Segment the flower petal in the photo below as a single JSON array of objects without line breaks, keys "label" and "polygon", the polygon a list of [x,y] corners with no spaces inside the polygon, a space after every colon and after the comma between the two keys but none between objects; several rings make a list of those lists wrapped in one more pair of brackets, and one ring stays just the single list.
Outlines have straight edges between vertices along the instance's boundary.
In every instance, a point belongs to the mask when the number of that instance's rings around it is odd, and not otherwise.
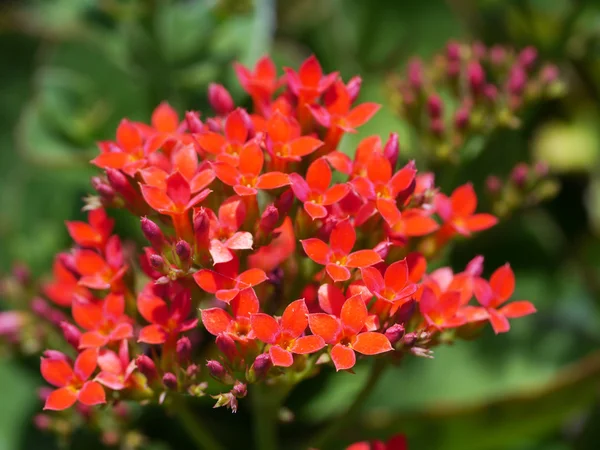
[{"label": "flower petal", "polygon": [[352,128],[356,128],[362,125],[371,119],[379,109],[380,109],[381,105],[374,103],[364,103],[359,105],[352,109],[346,117],[347,121]]},{"label": "flower petal", "polygon": [[289,143],[290,147],[290,153],[292,156],[296,156],[300,157],[308,155],[312,153],[322,146],[323,142],[318,139],[314,138],[310,136],[303,136],[293,140]]},{"label": "flower petal", "polygon": [[477,200],[475,192],[471,183],[467,183],[467,184],[460,186],[454,190],[450,197],[452,212],[457,216],[466,217],[471,215],[475,212],[477,204]]},{"label": "flower petal", "polygon": [[280,327],[276,320],[272,317],[263,313],[251,314],[251,323],[252,329],[256,337],[263,342],[272,344],[276,342],[280,332]]},{"label": "flower petal", "polygon": [[243,289],[236,298],[231,301],[231,306],[233,313],[236,318],[241,317],[245,317],[249,318],[253,314],[259,313],[260,304],[257,295],[253,289]]},{"label": "flower petal", "polygon": [[510,331],[510,325],[508,319],[497,311],[492,308],[488,309],[489,316],[489,320],[496,335],[497,334],[504,333]]},{"label": "flower petal", "polygon": [[250,269],[244,272],[237,277],[237,280],[241,288],[253,287],[267,280],[268,278],[266,274],[263,270],[256,268]]},{"label": "flower petal", "polygon": [[387,287],[398,293],[403,290],[406,285],[408,281],[408,265],[406,259],[403,259],[392,264],[387,268],[384,277],[386,287]]},{"label": "flower petal", "polygon": [[328,206],[337,203],[346,197],[346,196],[350,191],[350,186],[345,183],[337,184],[326,190],[323,196],[322,204]]},{"label": "flower petal", "polygon": [[377,264],[382,261],[381,257],[378,253],[373,250],[359,250],[348,255],[346,262],[346,266],[351,268],[364,267],[373,266],[371,265]]},{"label": "flower petal", "polygon": [[56,410],[54,411],[64,410],[72,406],[76,402],[77,398],[77,392],[70,388],[65,387],[52,391],[47,398],[45,403],[44,410]]},{"label": "flower petal", "polygon": [[326,270],[328,274],[334,282],[341,282],[345,281],[349,279],[351,275],[350,271],[346,267],[339,265],[330,263],[326,265]]},{"label": "flower petal", "polygon": [[163,344],[167,339],[167,334],[163,327],[155,324],[153,324],[145,327],[140,330],[138,338],[138,342],[150,344]]},{"label": "flower petal", "polygon": [[479,213],[466,218],[464,222],[466,227],[470,231],[474,232],[481,231],[488,229],[492,227],[498,223],[498,219],[493,215],[484,213]]},{"label": "flower petal", "polygon": [[102,371],[95,377],[95,381],[96,381],[112,390],[121,390],[125,388],[125,385],[123,381],[124,377],[120,374]]},{"label": "flower petal", "polygon": [[318,299],[319,305],[324,312],[339,317],[341,310],[346,298],[341,290],[333,284],[322,284],[318,290]]},{"label": "flower petal", "polygon": [[365,355],[373,355],[389,351],[393,349],[387,337],[381,333],[373,332],[365,332],[358,335],[352,345],[354,350]]},{"label": "flower petal", "polygon": [[325,342],[321,336],[315,335],[310,335],[308,336],[304,336],[296,339],[290,350],[292,353],[301,354],[307,354],[314,353],[321,349],[325,346]]},{"label": "flower petal", "polygon": [[308,316],[309,326],[312,333],[323,338],[326,343],[331,344],[335,343],[338,341],[341,331],[340,323],[337,318],[331,315],[323,313],[313,313]]},{"label": "flower petal", "polygon": [[312,190],[323,193],[327,190],[330,185],[332,177],[332,173],[328,163],[324,158],[317,158],[309,167],[306,174],[306,181]]},{"label": "flower petal", "polygon": [[498,312],[508,318],[517,318],[532,314],[536,312],[536,308],[531,302],[527,301],[515,301],[501,308]]},{"label": "flower petal", "polygon": [[284,311],[281,320],[281,330],[291,337],[296,338],[302,335],[308,325],[308,309],[303,298],[289,304]]},{"label": "flower petal", "polygon": [[381,293],[385,289],[386,285],[384,279],[379,270],[373,267],[366,267],[361,269],[361,277],[364,283],[367,288],[372,294]]},{"label": "flower petal", "polygon": [[101,385],[97,382],[93,381],[90,381],[84,384],[78,395],[78,400],[83,404],[89,406],[106,403],[105,391]]},{"label": "flower petal", "polygon": [[289,351],[285,350],[276,344],[269,349],[269,353],[272,362],[274,366],[287,367],[291,366],[293,363],[293,355]]},{"label": "flower petal", "polygon": [[154,186],[144,184],[140,184],[141,191],[144,199],[149,206],[153,209],[159,212],[168,211],[173,210],[175,206],[172,200],[167,195],[165,191]]},{"label": "flower petal", "polygon": [[253,237],[251,233],[247,232],[236,232],[226,241],[225,246],[232,250],[247,250],[252,249],[253,245]]},{"label": "flower petal", "polygon": [[367,319],[368,313],[365,303],[360,294],[357,294],[347,299],[342,308],[340,316],[342,326],[345,333],[355,335],[359,333],[364,326]]},{"label": "flower petal", "polygon": [[209,333],[216,336],[227,331],[228,326],[232,319],[230,315],[221,308],[210,308],[201,310],[201,316],[202,322]]},{"label": "flower petal", "polygon": [[86,349],[79,354],[75,361],[74,366],[74,372],[77,377],[81,380],[87,380],[92,374],[95,370],[97,366],[98,351],[95,349]]},{"label": "flower petal", "polygon": [[125,118],[120,123],[117,129],[116,138],[119,147],[128,152],[130,152],[143,144],[142,138],[136,126]]},{"label": "flower petal", "polygon": [[47,382],[56,387],[62,387],[66,386],[73,376],[73,370],[69,364],[64,359],[59,359],[41,358],[41,373],[43,377]]},{"label": "flower petal", "polygon": [[177,114],[173,108],[166,102],[162,102],[153,112],[151,118],[151,123],[154,128],[158,131],[163,132],[172,132],[176,131],[179,125],[179,120]]},{"label": "flower petal", "polygon": [[225,184],[231,186],[236,186],[238,182],[239,174],[238,170],[234,167],[226,163],[220,162],[215,162],[212,167],[216,176],[220,180]]},{"label": "flower petal", "polygon": [[331,249],[335,252],[339,252],[345,255],[349,254],[354,246],[356,241],[356,231],[348,219],[338,222],[331,232],[329,241]]},{"label": "flower petal", "polygon": [[314,220],[326,217],[328,213],[326,208],[323,206],[310,201],[304,203],[304,208],[313,221]]},{"label": "flower petal", "polygon": [[282,187],[290,184],[290,180],[288,175],[284,173],[280,172],[268,172],[258,177],[255,187],[258,189],[274,189]]},{"label": "flower petal", "polygon": [[350,369],[355,366],[356,361],[356,357],[355,353],[352,349],[347,347],[340,344],[336,344],[331,351],[331,358],[334,364],[337,371]]},{"label": "flower petal", "polygon": [[80,336],[79,346],[80,349],[95,348],[99,348],[105,346],[109,340],[107,336],[100,333],[96,331],[84,333]]},{"label": "flower petal", "polygon": [[319,239],[315,238],[309,238],[311,239],[301,240],[303,248],[308,257],[319,264],[324,265],[328,262],[328,257],[330,250],[328,245]]},{"label": "flower petal", "polygon": [[502,303],[510,298],[513,294],[515,287],[515,279],[514,274],[509,264],[507,263],[496,270],[490,278],[489,285],[498,298],[499,300],[495,305]]}]

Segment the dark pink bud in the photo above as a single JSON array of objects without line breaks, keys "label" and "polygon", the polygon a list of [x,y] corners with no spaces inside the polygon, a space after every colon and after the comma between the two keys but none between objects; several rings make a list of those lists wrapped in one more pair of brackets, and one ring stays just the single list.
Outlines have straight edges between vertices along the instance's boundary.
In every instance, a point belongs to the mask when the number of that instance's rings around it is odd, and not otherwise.
[{"label": "dark pink bud", "polygon": [[236,398],[244,398],[247,394],[247,385],[238,381],[236,381],[234,386],[231,392]]},{"label": "dark pink bud", "polygon": [[295,198],[292,189],[288,189],[281,194],[275,201],[275,207],[277,208],[280,217],[285,217],[289,212],[293,204]]},{"label": "dark pink bud", "polygon": [[77,267],[76,267],[74,255],[67,253],[61,253],[57,256],[60,262],[71,274],[77,278],[80,276]]},{"label": "dark pink bud", "polygon": [[356,77],[351,78],[347,84],[347,91],[350,98],[351,103],[355,102],[360,92],[361,87],[362,83],[362,78],[358,76],[354,76]]},{"label": "dark pink bud", "polygon": [[216,339],[216,344],[218,349],[231,361],[235,360],[238,355],[237,347],[234,340],[228,335],[224,334],[219,334]]},{"label": "dark pink bud", "polygon": [[423,65],[420,59],[415,58],[408,62],[408,81],[412,88],[417,90],[421,88],[423,84]]},{"label": "dark pink bud", "polygon": [[222,128],[221,122],[213,118],[207,118],[206,120],[206,124],[209,130],[217,133],[221,132]]},{"label": "dark pink bud", "polygon": [[406,333],[403,338],[402,341],[404,346],[409,347],[413,347],[416,342],[418,337],[416,332],[412,332],[410,333]]},{"label": "dark pink bud", "polygon": [[187,125],[188,130],[192,133],[200,133],[204,131],[204,127],[200,119],[199,112],[189,111],[185,113],[185,118]]},{"label": "dark pink bud", "polygon": [[483,272],[484,257],[482,255],[478,255],[469,262],[466,267],[465,270],[466,273],[474,277],[480,277]]},{"label": "dark pink bud", "polygon": [[157,254],[153,254],[148,257],[151,267],[161,273],[167,270],[165,261],[163,257]]},{"label": "dark pink bud", "polygon": [[15,263],[12,269],[12,274],[16,281],[22,285],[26,285],[31,279],[31,273],[29,269],[25,264],[21,263]]},{"label": "dark pink bud", "polygon": [[163,377],[162,381],[164,386],[168,389],[172,390],[176,390],[178,386],[178,383],[176,375],[170,372],[166,372],[163,376]]},{"label": "dark pink bud", "polygon": [[214,83],[210,83],[208,90],[208,99],[211,106],[215,111],[219,115],[223,116],[228,114],[233,111],[235,106],[232,98],[230,94],[224,86],[220,84]]},{"label": "dark pink bud", "polygon": [[199,367],[195,364],[191,364],[187,367],[186,372],[186,376],[190,378],[192,378],[196,376],[199,372]]},{"label": "dark pink bud", "polygon": [[109,203],[113,201],[116,194],[113,188],[101,177],[96,176],[91,178],[91,185],[98,193],[103,200]]},{"label": "dark pink bud", "polygon": [[202,207],[194,210],[193,219],[193,225],[194,237],[196,244],[198,248],[204,248],[208,246],[209,235],[210,227],[210,220],[205,208]]},{"label": "dark pink bud", "polygon": [[48,321],[55,325],[59,327],[62,322],[67,321],[67,316],[61,311],[57,309],[50,309],[49,313],[47,317]]},{"label": "dark pink bud", "polygon": [[467,78],[471,91],[476,94],[480,93],[482,90],[486,80],[485,73],[481,64],[477,61],[471,61],[467,66]]},{"label": "dark pink bud", "polygon": [[175,252],[182,264],[186,265],[190,263],[192,254],[192,251],[189,243],[183,240],[179,240],[175,246]]},{"label": "dark pink bud", "polygon": [[399,156],[400,148],[399,141],[399,137],[397,133],[390,133],[388,140],[385,145],[383,151],[384,156],[387,158],[393,168],[396,167],[397,161]]},{"label": "dark pink bud", "polygon": [[52,424],[52,420],[48,415],[42,414],[38,414],[34,416],[33,422],[35,427],[40,430],[44,431],[49,430]]},{"label": "dark pink bud", "polygon": [[259,227],[260,231],[266,235],[269,235],[276,227],[279,221],[279,213],[276,207],[272,204],[269,204],[265,209],[261,216]]},{"label": "dark pink bud", "polygon": [[459,61],[448,61],[448,63],[446,69],[446,73],[449,78],[454,79],[458,77],[461,71],[461,62]]},{"label": "dark pink bud", "polygon": [[413,316],[415,312],[417,307],[416,302],[413,298],[403,304],[398,310],[395,315],[397,323],[404,324],[408,322]]},{"label": "dark pink bud", "polygon": [[467,128],[469,124],[470,118],[470,109],[463,106],[456,111],[454,118],[454,124],[455,128],[459,130],[463,130]]},{"label": "dark pink bud", "polygon": [[38,398],[42,401],[45,401],[52,392],[54,389],[50,387],[40,387],[42,388],[38,388],[37,393]]},{"label": "dark pink bud", "polygon": [[373,249],[382,259],[386,259],[392,245],[391,242],[390,242],[386,240],[381,242],[376,245]]},{"label": "dark pink bud", "polygon": [[388,339],[392,345],[393,345],[400,341],[403,337],[405,333],[405,327],[400,324],[394,324],[385,331],[385,335]]},{"label": "dark pink bud", "polygon": [[268,353],[264,353],[257,356],[252,366],[252,368],[255,374],[257,379],[262,379],[265,377],[272,366],[272,362],[270,357]]},{"label": "dark pink bud", "polygon": [[158,375],[157,369],[153,360],[145,355],[139,355],[136,359],[136,365],[140,373],[141,373],[150,381],[154,380]]},{"label": "dark pink bud", "polygon": [[510,93],[517,96],[521,94],[526,86],[527,80],[527,75],[525,71],[521,65],[515,65],[511,68],[510,72],[507,86]]},{"label": "dark pink bud", "polygon": [[461,54],[461,44],[455,41],[449,41],[446,46],[446,55],[448,59],[452,61],[456,61],[460,60]]},{"label": "dark pink bud", "polygon": [[151,243],[152,246],[156,251],[161,252],[166,242],[165,237],[161,229],[156,223],[145,217],[141,217],[141,226],[142,232],[147,240]]},{"label": "dark pink bud", "polygon": [[552,64],[548,64],[543,67],[540,74],[541,82],[545,84],[550,84],[557,80],[559,76],[559,72],[558,67]]},{"label": "dark pink bud", "polygon": [[189,361],[190,357],[191,357],[192,347],[190,339],[187,337],[182,337],[177,341],[176,346],[176,353],[179,361],[182,363]]},{"label": "dark pink bud", "polygon": [[496,175],[491,175],[487,177],[486,182],[486,188],[487,190],[490,194],[495,195],[499,194],[502,188],[502,182],[499,177],[495,176]]},{"label": "dark pink bud", "polygon": [[79,346],[81,335],[81,333],[79,329],[69,322],[64,321],[60,323],[63,334],[67,343],[77,350]]},{"label": "dark pink bud", "polygon": [[506,50],[503,46],[495,45],[490,50],[489,55],[491,63],[496,66],[502,66],[506,61],[506,57],[507,55]]},{"label": "dark pink bud", "polygon": [[518,56],[518,60],[521,65],[526,69],[531,69],[535,63],[537,59],[538,53],[536,49],[532,46],[528,46],[522,50]]},{"label": "dark pink bud", "polygon": [[215,360],[211,360],[207,361],[206,366],[208,370],[210,375],[214,378],[218,380],[221,380],[226,375],[226,371],[222,364],[219,362]]},{"label": "dark pink bud", "polygon": [[542,178],[548,175],[549,171],[549,164],[543,161],[538,161],[534,166],[534,171],[537,177]]},{"label": "dark pink bud", "polygon": [[443,104],[442,100],[439,95],[435,94],[431,94],[427,100],[427,108],[429,115],[432,119],[436,119],[441,117],[443,110]]},{"label": "dark pink bud", "polygon": [[472,50],[474,57],[478,59],[482,59],[486,56],[487,50],[486,46],[481,42],[477,41],[472,44]]},{"label": "dark pink bud", "polygon": [[118,170],[107,168],[106,171],[107,177],[110,184],[113,189],[122,196],[124,200],[132,204],[136,201],[137,195],[133,187],[130,183],[125,174]]},{"label": "dark pink bud", "polygon": [[518,163],[513,169],[511,173],[511,178],[515,185],[519,187],[524,187],[527,181],[528,176],[529,172],[529,167],[524,163]]},{"label": "dark pink bud", "polygon": [[439,137],[444,134],[445,125],[442,119],[440,118],[436,118],[431,120],[430,127],[431,133]]},{"label": "dark pink bud", "polygon": [[486,84],[484,88],[483,93],[486,98],[492,102],[496,101],[498,96],[498,90],[496,86],[492,84]]},{"label": "dark pink bud", "polygon": [[45,300],[40,297],[34,297],[31,302],[30,308],[32,312],[40,317],[45,318],[50,314],[51,309],[49,305],[46,300]]}]

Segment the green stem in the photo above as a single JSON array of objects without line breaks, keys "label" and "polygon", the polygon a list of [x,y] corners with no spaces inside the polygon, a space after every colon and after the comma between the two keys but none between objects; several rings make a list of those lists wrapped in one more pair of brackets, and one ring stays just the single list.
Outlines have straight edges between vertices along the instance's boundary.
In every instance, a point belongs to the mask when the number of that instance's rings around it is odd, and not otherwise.
[{"label": "green stem", "polygon": [[279,409],[281,406],[281,399],[275,389],[269,389],[273,386],[268,386],[263,381],[255,384],[251,386],[250,394],[253,411],[252,411],[254,431],[255,448],[258,450],[278,450],[278,433],[277,426]]},{"label": "green stem", "polygon": [[370,373],[365,383],[346,412],[336,418],[315,437],[311,444],[311,448],[323,449],[334,438],[338,436],[340,432],[347,428],[351,427],[364,403],[369,397],[376,386],[383,373],[387,362],[383,359],[377,359],[372,366]]},{"label": "green stem", "polygon": [[217,440],[212,433],[202,422],[203,421],[197,419],[189,407],[185,397],[181,396],[177,396],[173,398],[173,411],[177,416],[180,422],[187,432],[188,436],[194,441],[198,449],[207,450],[224,450],[224,448]]}]

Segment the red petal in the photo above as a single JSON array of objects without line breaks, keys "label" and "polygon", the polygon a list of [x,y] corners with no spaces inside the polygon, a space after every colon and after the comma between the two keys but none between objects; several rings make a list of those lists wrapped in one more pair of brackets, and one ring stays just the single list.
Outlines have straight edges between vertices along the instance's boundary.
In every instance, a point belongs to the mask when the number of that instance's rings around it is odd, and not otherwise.
[{"label": "red petal", "polygon": [[342,306],[346,299],[342,291],[333,284],[324,284],[319,287],[318,292],[318,299],[321,309],[329,314],[332,314],[336,316],[339,316]]},{"label": "red petal", "polygon": [[331,183],[332,173],[329,165],[324,158],[317,158],[309,167],[306,174],[306,181],[312,190],[322,193],[327,190]]},{"label": "red petal", "polygon": [[279,143],[286,143],[290,140],[291,136],[290,130],[291,130],[289,123],[285,116],[279,111],[276,111],[269,119],[267,126],[267,132],[269,136],[274,142]]},{"label": "red petal", "polygon": [[103,153],[98,156],[91,161],[91,163],[101,168],[123,169],[130,161],[132,159],[128,153],[116,152],[111,152],[109,153]]},{"label": "red petal", "polygon": [[382,260],[379,254],[373,250],[360,250],[349,255],[348,256],[346,262],[346,266],[351,268],[364,267],[370,266],[378,263],[382,261]]},{"label": "red petal", "polygon": [[215,295],[217,299],[226,303],[230,303],[232,300],[236,298],[239,293],[239,289],[235,288],[233,289],[229,289],[221,290],[217,291]]},{"label": "red petal", "polygon": [[191,179],[190,184],[190,189],[193,194],[204,189],[212,183],[216,176],[212,168],[206,169],[198,173]]},{"label": "red petal", "polygon": [[193,145],[182,145],[177,150],[172,153],[172,168],[173,170],[181,173],[187,180],[191,180],[196,173],[198,166],[198,156]]},{"label": "red petal", "polygon": [[128,152],[130,152],[143,144],[141,135],[136,127],[126,119],[122,120],[117,129],[116,139],[119,147]]},{"label": "red petal", "polygon": [[[378,269],[371,267],[361,268],[361,276],[364,283],[367,288],[372,294],[381,293],[385,288],[386,284],[383,277]],[[386,276],[387,278],[387,271]]]},{"label": "red petal", "polygon": [[280,172],[269,172],[260,176],[257,181],[255,187],[258,189],[274,189],[282,187],[290,184],[290,180],[288,175],[284,173]]},{"label": "red petal", "polygon": [[234,250],[243,250],[252,249],[253,245],[253,237],[251,233],[247,232],[236,232],[227,240],[225,244],[227,248]]},{"label": "red petal", "polygon": [[392,195],[394,198],[400,193],[404,191],[411,186],[415,178],[416,172],[417,172],[412,163],[410,163],[404,167],[393,175],[392,180],[391,178],[390,183],[392,190]]},{"label": "red petal", "polygon": [[329,344],[333,344],[339,340],[339,336],[341,332],[341,327],[337,318],[331,315],[322,313],[315,313],[308,316],[309,325],[311,332],[315,335],[322,337],[325,342]]},{"label": "red petal", "polygon": [[228,164],[220,162],[213,163],[213,169],[216,176],[224,183],[230,186],[236,186],[238,183],[239,174],[238,170],[234,167]]},{"label": "red petal", "polygon": [[344,220],[339,222],[338,222],[332,231],[329,240],[331,249],[335,252],[339,252],[345,255],[349,254],[355,244],[356,238],[356,233],[354,228],[351,224],[349,220]]},{"label": "red petal", "polygon": [[64,387],[51,392],[46,401],[43,410],[55,410],[57,411],[66,409],[72,406],[76,402],[77,398],[77,392],[70,388]]},{"label": "red petal", "polygon": [[170,315],[169,310],[165,302],[159,297],[149,294],[142,293],[138,296],[137,303],[137,309],[145,320],[151,323],[166,323]]},{"label": "red petal", "polygon": [[253,196],[257,195],[258,192],[256,188],[250,187],[243,185],[234,185],[234,190],[236,194],[243,197],[248,196]]},{"label": "red petal", "polygon": [[242,148],[240,152],[238,169],[241,174],[246,175],[250,175],[254,177],[258,176],[262,170],[264,162],[264,155],[262,149],[254,142],[250,142]]},{"label": "red petal", "polygon": [[291,349],[291,353],[302,354],[308,354],[316,352],[324,347],[325,343],[322,337],[315,335],[311,335],[298,338],[294,343]]},{"label": "red petal", "polygon": [[477,199],[473,187],[470,182],[455,189],[450,197],[451,205],[454,215],[464,217],[470,216],[475,212],[477,204]]},{"label": "red petal", "polygon": [[391,165],[388,159],[378,152],[372,153],[372,155],[367,167],[367,172],[369,180],[374,183],[381,184],[387,184],[392,177],[393,170]]},{"label": "red petal", "polygon": [[108,337],[96,331],[84,333],[80,336],[79,346],[80,349],[95,348],[99,348],[105,346],[109,341]]},{"label": "red petal", "polygon": [[328,213],[326,208],[319,204],[314,203],[312,201],[304,203],[304,208],[308,215],[314,220],[326,217]]},{"label": "red petal", "polygon": [[69,364],[64,360],[58,359],[41,358],[41,374],[46,381],[56,387],[61,387],[66,386],[73,376],[73,370]]},{"label": "red petal", "polygon": [[351,275],[350,271],[346,267],[339,265],[330,263],[326,265],[326,270],[327,272],[334,282],[341,282],[345,281],[349,279]]},{"label": "red petal", "polygon": [[167,339],[167,334],[161,326],[153,324],[145,327],[141,329],[138,338],[138,342],[150,344],[163,344]]},{"label": "red petal", "polygon": [[174,204],[172,200],[167,196],[166,192],[154,186],[140,184],[141,191],[144,199],[149,206],[155,210],[159,212],[170,211],[174,210]]},{"label": "red petal", "polygon": [[94,275],[105,270],[106,268],[106,263],[102,257],[97,253],[93,251],[89,250],[79,250],[75,252],[75,265],[77,269],[81,275]]},{"label": "red petal", "polygon": [[237,280],[243,288],[253,287],[267,280],[268,278],[266,274],[263,270],[257,268],[249,269],[238,276]]},{"label": "red petal", "polygon": [[349,185],[344,183],[345,184],[338,184],[333,186],[326,191],[323,196],[322,204],[328,206],[337,203],[346,197],[346,196],[350,191]]},{"label": "red petal", "polygon": [[92,374],[97,367],[97,363],[98,353],[96,349],[87,349],[80,353],[75,361],[74,366],[74,372],[77,377],[81,380],[87,380]]},{"label": "red petal", "polygon": [[290,147],[290,155],[295,156],[302,157],[311,154],[324,144],[318,139],[308,136],[303,136],[294,140],[289,143]]},{"label": "red petal", "polygon": [[303,62],[298,71],[298,75],[301,82],[304,86],[309,87],[316,87],[322,79],[323,73],[320,65],[315,55],[311,55]]},{"label": "red petal", "polygon": [[327,109],[320,105],[314,104],[308,106],[310,111],[317,123],[324,127],[329,128],[331,127],[331,115]]},{"label": "red petal", "polygon": [[291,337],[296,338],[302,335],[308,325],[308,311],[304,299],[299,299],[289,304],[284,311],[281,320],[281,327],[284,332]]},{"label": "red petal", "polygon": [[253,289],[243,289],[236,298],[232,300],[231,305],[232,310],[236,318],[241,317],[248,317],[259,312],[259,306],[260,308],[258,297]]},{"label": "red petal", "polygon": [[350,158],[345,154],[339,151],[333,151],[325,156],[328,162],[338,171],[347,175],[349,175],[352,171],[352,162]]},{"label": "red petal", "polygon": [[302,202],[306,202],[311,192],[311,188],[307,183],[301,176],[296,173],[289,174],[290,183],[295,196]]},{"label": "red petal", "polygon": [[356,361],[356,356],[353,350],[345,346],[337,344],[331,349],[331,357],[337,371],[342,370],[346,370],[351,369],[355,365]]},{"label": "red petal", "polygon": [[481,214],[476,214],[465,219],[465,225],[468,230],[473,232],[482,231],[488,229],[492,227],[498,223],[498,219],[493,215],[484,213],[479,213]]},{"label": "red petal", "polygon": [[493,309],[488,309],[489,316],[489,320],[495,333],[496,334],[508,332],[510,329],[510,325],[508,319],[497,311]]},{"label": "red petal", "polygon": [[108,372],[100,372],[95,378],[96,381],[112,390],[121,390],[125,388],[125,385],[123,381],[123,376],[120,374]]},{"label": "red petal", "polygon": [[358,335],[352,345],[354,350],[365,355],[373,355],[389,351],[393,349],[387,337],[381,333],[373,332],[365,332]]},{"label": "red petal", "polygon": [[248,136],[248,130],[246,125],[246,121],[244,116],[247,116],[247,114],[243,109],[239,108],[229,114],[225,122],[225,135],[228,140],[233,143],[241,144],[245,143]]},{"label": "red petal", "polygon": [[166,179],[166,195],[180,208],[185,207],[190,200],[191,194],[190,186],[188,182],[182,174],[178,172],[175,172]]},{"label": "red petal", "polygon": [[110,334],[110,341],[122,341],[126,339],[129,339],[133,337],[133,328],[131,324],[126,322],[124,322],[115,326],[114,330]]},{"label": "red petal", "polygon": [[293,363],[293,355],[289,351],[285,350],[277,345],[270,348],[269,352],[272,362],[274,366],[287,367],[291,366]]},{"label": "red petal", "polygon": [[328,262],[328,258],[330,250],[328,245],[319,239],[315,238],[309,238],[311,239],[302,240],[301,242],[304,250],[308,257],[319,264],[324,265]]},{"label": "red petal", "polygon": [[341,322],[345,333],[355,335],[359,333],[364,326],[367,319],[368,313],[365,303],[360,294],[357,294],[347,299],[342,308],[340,316]]},{"label": "red petal", "polygon": [[78,325],[87,330],[93,330],[100,326],[103,320],[102,317],[103,313],[102,310],[101,303],[96,301],[89,301],[86,299],[75,297],[72,304],[72,315]]},{"label": "red petal", "polygon": [[224,147],[227,143],[226,138],[217,133],[209,132],[205,134],[198,135],[196,139],[201,148],[207,152],[213,154],[217,154],[221,153]]},{"label": "red petal", "polygon": [[119,318],[124,315],[125,311],[125,300],[123,294],[119,294],[109,293],[106,297],[103,303],[103,310],[105,317],[115,319]]},{"label": "red petal", "polygon": [[222,309],[218,308],[202,309],[201,312],[201,316],[202,322],[209,333],[216,336],[227,331],[228,326],[232,319],[230,315]]},{"label": "red petal", "polygon": [[280,331],[279,323],[272,317],[263,313],[259,313],[251,315],[251,323],[252,329],[256,337],[263,342],[272,344],[277,341]]},{"label": "red petal", "polygon": [[98,383],[94,381],[91,381],[84,384],[78,395],[78,400],[83,404],[89,406],[106,403],[105,392],[102,386]]},{"label": "red petal", "polygon": [[93,228],[88,224],[84,222],[66,222],[67,229],[69,234],[74,241],[79,245],[83,247],[88,247],[95,246],[102,243],[102,235]]},{"label": "red petal", "polygon": [[500,314],[508,318],[517,318],[532,314],[536,312],[536,308],[531,302],[527,301],[515,301],[505,306],[499,310]]},{"label": "red petal", "polygon": [[230,279],[218,273],[211,270],[206,269],[202,269],[194,273],[193,277],[196,282],[200,287],[200,288],[209,293],[215,293],[219,290],[224,289],[228,287],[233,287],[233,280]]},{"label": "red petal", "polygon": [[406,285],[408,281],[408,265],[406,259],[403,259],[392,264],[387,268],[384,277],[386,287],[390,288],[397,293],[403,290]]},{"label": "red petal", "polygon": [[404,234],[407,236],[424,236],[429,234],[437,230],[439,226],[435,220],[430,217],[421,215],[413,214],[415,215],[405,215],[402,219],[404,223]]},{"label": "red petal", "polygon": [[380,108],[381,105],[374,103],[364,103],[359,105],[352,109],[346,117],[347,122],[352,128],[356,128],[362,125],[371,119]]},{"label": "red petal", "polygon": [[219,240],[214,239],[210,241],[209,251],[211,256],[214,264],[226,263],[233,260],[233,255],[231,251]]},{"label": "red petal", "polygon": [[163,102],[155,109],[152,115],[151,119],[151,123],[154,128],[158,131],[163,132],[175,132],[179,125],[179,121],[177,113],[171,108],[169,104],[165,102]]},{"label": "red petal", "polygon": [[490,278],[489,285],[498,298],[496,305],[504,302],[510,298],[513,295],[515,287],[515,276],[509,264],[507,263],[496,270]]}]

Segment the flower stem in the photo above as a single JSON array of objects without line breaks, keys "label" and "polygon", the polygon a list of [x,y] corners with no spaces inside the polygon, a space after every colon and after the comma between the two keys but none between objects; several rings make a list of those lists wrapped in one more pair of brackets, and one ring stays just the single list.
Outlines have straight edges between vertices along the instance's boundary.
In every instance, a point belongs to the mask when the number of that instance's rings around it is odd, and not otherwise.
[{"label": "flower stem", "polygon": [[326,445],[334,438],[338,436],[341,431],[352,426],[357,414],[376,386],[383,373],[387,362],[383,359],[376,359],[372,367],[370,373],[365,383],[349,407],[346,412],[337,417],[319,433],[316,435],[311,444],[311,448],[324,449]]},{"label": "flower stem", "polygon": [[253,409],[252,413],[254,426],[254,432],[255,448],[258,450],[278,450],[278,430],[277,430],[279,410],[283,400],[289,389],[280,392],[279,386],[269,386],[262,381],[253,385],[250,394]]},{"label": "flower stem", "polygon": [[188,435],[195,443],[197,448],[203,450],[224,450],[224,448],[217,440],[212,433],[202,422],[203,421],[197,419],[189,407],[185,397],[181,396],[177,396],[173,398],[172,409],[177,416],[181,424],[186,431]]}]

